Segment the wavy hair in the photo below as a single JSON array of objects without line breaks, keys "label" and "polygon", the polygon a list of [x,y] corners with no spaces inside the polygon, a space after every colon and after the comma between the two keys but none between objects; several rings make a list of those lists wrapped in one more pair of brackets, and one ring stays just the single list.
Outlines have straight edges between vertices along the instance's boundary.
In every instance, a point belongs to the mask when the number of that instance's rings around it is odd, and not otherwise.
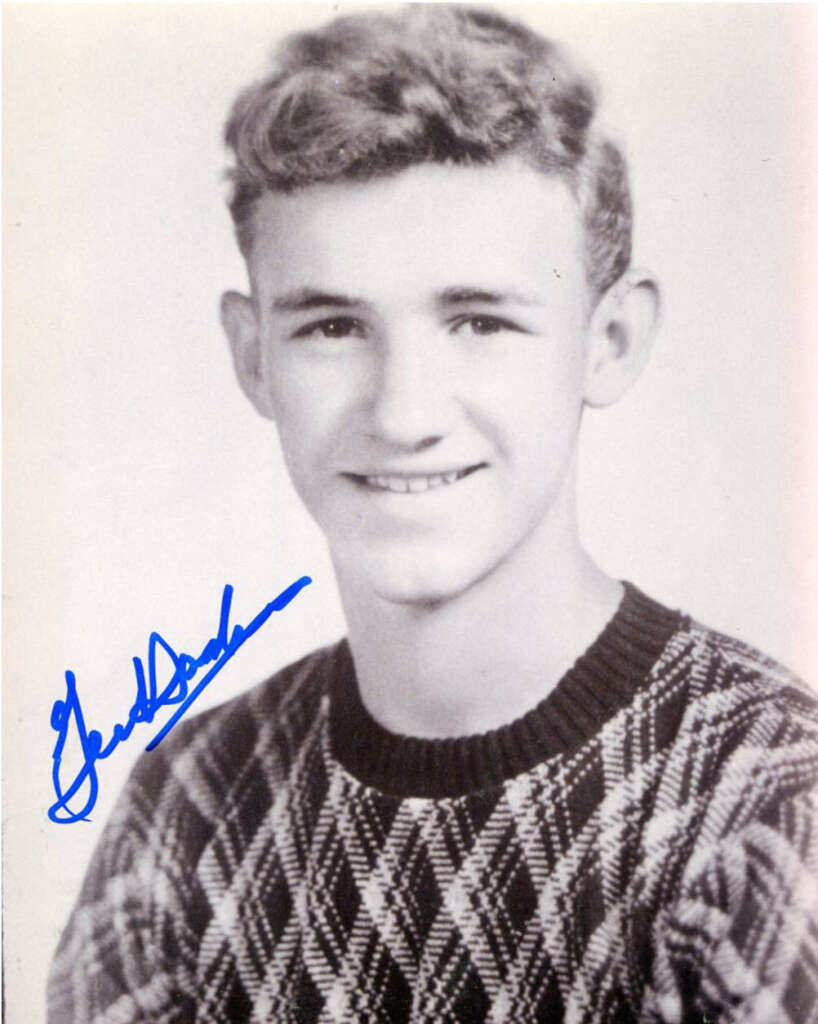
[{"label": "wavy hair", "polygon": [[243,254],[248,255],[252,241],[252,214],[257,199],[267,191],[288,192],[314,184],[345,180],[364,181],[427,162],[475,166],[515,155],[542,172],[563,177],[576,198],[585,226],[587,275],[592,289],[599,296],[624,272],[630,262],[632,213],[626,163],[618,147],[598,134],[592,124],[598,96],[592,79],[575,67],[555,43],[485,7],[418,4],[393,11],[340,16],[318,30],[292,34],[274,52],[271,73],[242,92],[233,105],[225,130],[225,140],[234,157],[230,208]]}]

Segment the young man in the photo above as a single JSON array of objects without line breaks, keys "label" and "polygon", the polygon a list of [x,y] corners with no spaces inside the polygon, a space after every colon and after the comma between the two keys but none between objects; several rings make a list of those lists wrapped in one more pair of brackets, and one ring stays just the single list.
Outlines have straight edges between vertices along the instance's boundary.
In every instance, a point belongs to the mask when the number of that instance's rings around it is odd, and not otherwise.
[{"label": "young man", "polygon": [[437,6],[348,18],[286,41],[268,78],[245,91],[233,108],[225,136],[234,154],[232,213],[250,274],[251,294],[226,293],[221,309],[239,380],[259,412],[275,423],[295,487],[328,538],[349,629],[348,641],[315,653],[237,700],[183,723],[138,764],[98,850],[53,967],[49,996],[53,1021],[729,1021],[818,1021],[818,838],[813,810],[818,776],[818,713],[809,692],[772,661],[606,576],[579,544],[575,505],[576,446],[583,407],[614,403],[640,374],[660,301],[653,277],[630,267],[630,202],[623,156],[594,128],[594,91],[554,45],[484,9]]}]

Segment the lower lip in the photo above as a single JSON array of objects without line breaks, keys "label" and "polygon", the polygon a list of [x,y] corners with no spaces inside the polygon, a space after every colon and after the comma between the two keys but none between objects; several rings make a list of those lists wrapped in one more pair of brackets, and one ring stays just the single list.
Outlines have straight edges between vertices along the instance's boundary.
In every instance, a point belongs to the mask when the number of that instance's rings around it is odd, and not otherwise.
[{"label": "lower lip", "polygon": [[470,468],[467,472],[450,483],[444,483],[421,490],[396,491],[368,483],[364,477],[354,474],[345,474],[358,488],[368,494],[396,498],[416,498],[442,494],[451,491],[477,475],[487,467],[484,464]]}]

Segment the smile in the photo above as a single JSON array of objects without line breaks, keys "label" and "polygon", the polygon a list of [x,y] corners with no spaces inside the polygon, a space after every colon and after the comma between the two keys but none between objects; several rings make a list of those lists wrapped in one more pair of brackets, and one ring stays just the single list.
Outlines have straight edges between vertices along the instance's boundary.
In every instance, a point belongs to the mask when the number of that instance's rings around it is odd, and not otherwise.
[{"label": "smile", "polygon": [[421,493],[442,487],[448,486],[464,478],[484,466],[484,464],[478,464],[458,470],[435,474],[386,474],[364,475],[350,474],[357,482],[371,489],[403,494],[408,493]]}]

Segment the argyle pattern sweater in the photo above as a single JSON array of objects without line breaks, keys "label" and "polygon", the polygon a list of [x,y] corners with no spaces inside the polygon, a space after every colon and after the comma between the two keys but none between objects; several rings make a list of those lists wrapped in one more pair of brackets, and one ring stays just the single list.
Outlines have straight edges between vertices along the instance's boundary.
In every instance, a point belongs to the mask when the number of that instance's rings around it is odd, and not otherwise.
[{"label": "argyle pattern sweater", "polygon": [[818,1022],[818,710],[810,694],[780,666],[743,644],[708,630],[626,586],[624,599],[608,626],[542,703],[517,721],[492,733],[453,740],[423,740],[389,734],[370,717],[361,701],[347,643],[315,653],[243,696],[179,725],[158,748],[140,759],[101,839],[54,960],[48,988],[51,1022],[209,1022],[567,1022],[784,1024]]}]

